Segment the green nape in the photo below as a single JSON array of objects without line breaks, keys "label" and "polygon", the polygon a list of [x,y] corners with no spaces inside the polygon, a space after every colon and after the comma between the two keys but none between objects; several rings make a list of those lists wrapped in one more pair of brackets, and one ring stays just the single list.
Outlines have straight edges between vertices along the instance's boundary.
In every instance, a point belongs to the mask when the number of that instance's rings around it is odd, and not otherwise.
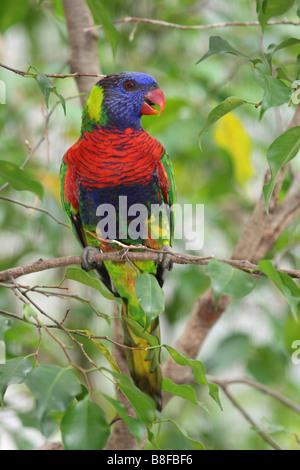
[{"label": "green nape", "polygon": [[100,85],[95,85],[92,89],[90,94],[84,107],[82,115],[82,119],[81,134],[85,132],[93,132],[95,124],[105,126],[107,122],[107,115],[104,109],[102,104],[103,98],[103,89]]}]

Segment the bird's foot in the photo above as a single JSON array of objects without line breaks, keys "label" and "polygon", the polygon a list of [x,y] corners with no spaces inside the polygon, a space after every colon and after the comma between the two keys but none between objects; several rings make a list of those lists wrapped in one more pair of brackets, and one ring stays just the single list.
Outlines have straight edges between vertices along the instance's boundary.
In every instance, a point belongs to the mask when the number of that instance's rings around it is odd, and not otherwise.
[{"label": "bird's foot", "polygon": [[87,246],[83,249],[82,254],[82,262],[81,266],[83,270],[87,271],[87,272],[101,267],[102,263],[103,262],[94,261],[93,258],[93,254],[101,252],[96,248],[91,246]]},{"label": "bird's foot", "polygon": [[159,249],[159,255],[156,264],[160,266],[161,268],[166,270],[171,271],[173,267],[173,263],[172,256],[173,251],[170,245],[164,245],[163,247]]}]

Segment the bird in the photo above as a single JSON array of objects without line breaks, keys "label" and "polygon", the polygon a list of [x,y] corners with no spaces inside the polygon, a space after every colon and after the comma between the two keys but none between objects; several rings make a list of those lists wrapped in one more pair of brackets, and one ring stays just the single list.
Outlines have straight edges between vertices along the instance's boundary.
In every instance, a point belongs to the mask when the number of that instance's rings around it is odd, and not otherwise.
[{"label": "bird", "polygon": [[[67,150],[63,157],[60,170],[62,206],[73,231],[83,249],[83,269],[88,270],[93,269],[108,289],[122,300],[121,318],[124,344],[129,371],[135,385],[154,400],[159,411],[162,406],[160,352],[155,348],[146,350],[151,344],[160,342],[160,326],[158,316],[146,328],[141,328],[145,315],[135,292],[135,283],[138,276],[145,273],[155,277],[160,287],[164,284],[166,274],[172,267],[171,253],[174,234],[174,213],[172,209],[176,201],[176,186],[172,162],[164,146],[142,127],[141,120],[143,115],[161,115],[165,106],[165,97],[154,78],[143,72],[121,72],[104,76],[92,88],[82,112],[81,132],[78,141]],[[133,262],[126,258],[122,261],[107,260],[101,263],[93,262],[91,256],[95,251],[110,252],[121,249],[125,246],[141,246],[159,251],[158,261],[143,261]],[[151,210],[154,206],[162,209],[163,215]],[[120,201],[126,202],[127,210],[120,206]],[[136,207],[146,209],[133,212]],[[161,216],[165,221],[162,227]]]}]

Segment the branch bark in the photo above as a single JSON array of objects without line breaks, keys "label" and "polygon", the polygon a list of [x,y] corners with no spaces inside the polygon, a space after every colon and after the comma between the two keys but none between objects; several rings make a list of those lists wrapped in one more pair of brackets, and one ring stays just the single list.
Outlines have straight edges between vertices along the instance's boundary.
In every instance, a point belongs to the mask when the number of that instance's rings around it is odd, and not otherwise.
[{"label": "branch bark", "polygon": [[[137,24],[141,23],[157,25],[161,27],[165,27],[183,30],[203,30],[219,28],[225,27],[252,26],[260,26],[259,21],[224,22],[220,23],[201,25],[184,25],[158,20],[148,18],[130,17],[126,17],[112,22],[115,24],[119,24],[124,23],[133,22]],[[290,25],[299,26],[300,22],[298,21],[280,20],[282,21],[269,21],[265,24],[270,25]],[[98,29],[102,29],[102,25],[97,25],[84,29],[87,31]]]},{"label": "branch bark", "polygon": [[[96,74],[86,73],[74,72],[76,73],[64,74],[55,74],[45,73],[44,75],[50,78],[56,78],[63,79],[68,78],[89,77],[94,77],[101,78],[105,76],[101,74]],[[36,77],[37,74],[33,72],[28,71],[24,71],[14,68],[11,67],[2,63],[0,63],[0,67],[1,67],[14,73],[24,77],[33,76],[31,77]]]},{"label": "branch bark", "polygon": [[[65,267],[73,265],[81,265],[83,261],[81,254],[68,256],[44,260],[40,259],[32,263],[8,269],[0,272],[0,282],[8,282],[12,279],[16,279],[22,276],[50,269],[61,267]],[[202,257],[181,253],[171,253],[173,263],[183,265],[190,264],[204,266],[208,264],[211,259],[215,259],[220,262],[228,264],[236,268],[257,276],[265,274],[259,270],[258,265],[252,263],[245,259],[226,259],[216,258],[212,255],[206,257]],[[157,261],[161,253],[155,250],[134,252],[128,251],[137,247],[129,247],[115,252],[98,252],[91,255],[92,262],[115,261],[120,261],[129,260],[133,262],[142,261]],[[290,217],[294,217],[295,210],[298,213],[300,209],[299,195],[297,193],[294,203],[296,207],[287,205],[287,209],[280,214],[283,220],[281,223],[281,217],[275,226],[274,230],[279,230],[277,226],[281,227],[287,225],[287,217],[286,213],[290,211]],[[300,279],[300,270],[288,269],[277,269],[277,270],[286,274],[293,278]],[[300,177],[296,179],[300,183]],[[58,224],[62,222],[57,220]]]},{"label": "branch bark", "polygon": [[[96,32],[90,29],[94,25],[91,13],[85,1],[81,0],[63,0],[63,5],[65,13],[69,37],[70,47],[70,63],[71,73],[86,73],[100,75],[100,67],[98,55],[98,36]],[[76,82],[80,93],[84,92],[88,94],[95,83],[95,79],[90,76],[78,76]],[[85,105],[86,97],[82,95],[81,100],[82,105]]]}]

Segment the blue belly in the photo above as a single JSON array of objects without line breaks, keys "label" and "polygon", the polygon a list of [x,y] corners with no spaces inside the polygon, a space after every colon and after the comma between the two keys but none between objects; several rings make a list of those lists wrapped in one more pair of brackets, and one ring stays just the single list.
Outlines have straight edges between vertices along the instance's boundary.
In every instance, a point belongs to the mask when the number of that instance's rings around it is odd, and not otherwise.
[{"label": "blue belly", "polygon": [[[136,184],[128,185],[121,185],[113,187],[103,188],[87,188],[81,185],[80,188],[80,213],[83,225],[85,227],[95,228],[100,221],[107,217],[106,209],[114,211],[116,219],[116,230],[113,239],[125,240],[129,238],[124,236],[124,229],[126,224],[127,228],[138,216],[140,220],[146,219],[145,222],[150,218],[151,210],[151,205],[162,204],[162,196],[157,179],[154,175],[147,185]],[[138,210],[138,206],[133,205],[138,204],[143,206],[142,214]],[[111,238],[108,236],[102,238]],[[130,214],[130,207],[132,212]],[[140,242],[142,240],[135,240]]]}]

